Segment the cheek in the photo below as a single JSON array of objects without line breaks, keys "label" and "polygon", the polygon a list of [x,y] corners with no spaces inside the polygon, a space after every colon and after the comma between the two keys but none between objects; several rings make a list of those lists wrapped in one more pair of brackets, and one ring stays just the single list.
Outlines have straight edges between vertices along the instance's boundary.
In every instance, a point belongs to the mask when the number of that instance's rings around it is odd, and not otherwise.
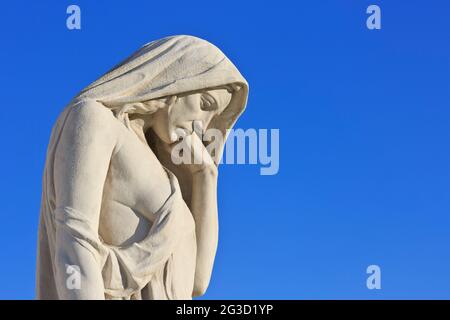
[{"label": "cheek", "polygon": [[211,121],[215,115],[217,113],[213,112],[211,112],[207,114],[205,118],[207,119],[204,120],[205,126],[205,127],[209,126],[209,125]]},{"label": "cheek", "polygon": [[182,125],[185,125],[187,121],[183,117],[178,114],[176,115],[169,115],[165,123],[164,129],[166,133],[167,138],[170,143],[176,142],[178,139],[178,135],[181,133],[177,130],[180,130],[180,127],[185,127]]},{"label": "cheek", "polygon": [[169,129],[170,130],[174,130],[178,127],[182,127],[187,124],[186,123],[196,119],[199,116],[197,112],[187,105],[181,105],[183,106],[177,105],[179,106],[174,106],[174,107],[171,111],[168,116],[167,122],[166,122]]},{"label": "cheek", "polygon": [[203,115],[204,111],[200,109],[202,108],[200,106],[201,98],[200,100],[201,96],[200,94],[192,94],[194,95],[187,96],[183,102],[184,102],[182,106],[180,104],[179,108],[180,107],[178,114],[178,119],[177,119],[179,122],[196,120],[200,120]]},{"label": "cheek", "polygon": [[178,126],[177,127],[178,119],[175,117],[171,117],[170,114],[167,118],[166,116],[166,120],[162,129],[163,130],[167,140],[167,142],[172,143],[176,141],[177,139],[176,130]]},{"label": "cheek", "polygon": [[157,111],[157,112],[154,116],[153,120],[154,122],[152,128],[155,134],[163,141],[167,143],[170,143],[170,129],[168,123],[169,123],[169,119],[167,114],[168,113],[163,110],[159,111]]}]

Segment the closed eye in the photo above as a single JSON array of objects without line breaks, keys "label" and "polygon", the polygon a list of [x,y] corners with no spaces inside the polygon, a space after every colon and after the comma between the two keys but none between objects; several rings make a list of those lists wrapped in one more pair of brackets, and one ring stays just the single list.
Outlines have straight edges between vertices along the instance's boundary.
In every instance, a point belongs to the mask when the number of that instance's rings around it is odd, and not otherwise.
[{"label": "closed eye", "polygon": [[201,110],[206,111],[213,111],[218,110],[218,107],[216,99],[211,95],[205,92],[201,94],[201,98],[200,105]]}]

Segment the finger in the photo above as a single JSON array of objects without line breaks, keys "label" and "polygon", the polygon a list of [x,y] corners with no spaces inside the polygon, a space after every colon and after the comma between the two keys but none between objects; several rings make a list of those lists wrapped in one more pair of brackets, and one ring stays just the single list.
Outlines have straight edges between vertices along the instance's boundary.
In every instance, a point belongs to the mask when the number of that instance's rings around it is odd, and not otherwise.
[{"label": "finger", "polygon": [[202,138],[204,133],[204,131],[203,122],[201,121],[196,120],[194,121],[193,122],[193,132],[195,132],[196,133],[198,137]]},{"label": "finger", "polygon": [[187,136],[186,142],[188,143],[193,159],[193,163],[196,164],[210,165],[214,164],[214,163],[208,151],[204,145],[202,141],[196,134],[192,134],[192,135]]}]

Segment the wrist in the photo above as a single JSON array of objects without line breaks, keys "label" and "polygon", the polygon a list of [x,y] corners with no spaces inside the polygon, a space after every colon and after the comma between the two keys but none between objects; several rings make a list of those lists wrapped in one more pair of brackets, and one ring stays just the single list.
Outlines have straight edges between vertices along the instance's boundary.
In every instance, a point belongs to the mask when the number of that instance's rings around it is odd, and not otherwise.
[{"label": "wrist", "polygon": [[215,166],[207,166],[209,167],[205,167],[193,173],[193,178],[194,180],[199,179],[217,179],[218,175],[218,168]]}]

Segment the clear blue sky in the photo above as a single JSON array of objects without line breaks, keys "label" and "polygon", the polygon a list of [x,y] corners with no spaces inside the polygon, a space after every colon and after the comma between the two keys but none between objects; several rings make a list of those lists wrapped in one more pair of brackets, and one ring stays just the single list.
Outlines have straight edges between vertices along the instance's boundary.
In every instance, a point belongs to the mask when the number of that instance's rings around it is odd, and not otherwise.
[{"label": "clear blue sky", "polygon": [[[212,281],[205,298],[371,299],[414,298],[450,298],[450,46],[450,1],[383,1],[379,0],[289,1],[55,1],[7,1],[0,8],[1,65],[0,82],[2,155],[0,159],[1,176],[0,191],[0,298],[34,298],[36,242],[41,190],[41,181],[46,149],[52,125],[65,104],[81,89],[146,42],[175,34],[189,34],[204,38],[220,47],[238,67],[249,82],[251,90],[247,110],[236,125],[240,128],[280,128],[280,172],[274,176],[259,176],[259,166],[222,165],[220,177],[220,241]],[[382,30],[372,32],[365,27],[366,9],[369,4],[378,4],[382,11]],[[66,7],[77,3],[82,9],[82,31],[69,31],[66,27]],[[382,271],[382,290],[366,289],[366,266],[378,264]]]}]

